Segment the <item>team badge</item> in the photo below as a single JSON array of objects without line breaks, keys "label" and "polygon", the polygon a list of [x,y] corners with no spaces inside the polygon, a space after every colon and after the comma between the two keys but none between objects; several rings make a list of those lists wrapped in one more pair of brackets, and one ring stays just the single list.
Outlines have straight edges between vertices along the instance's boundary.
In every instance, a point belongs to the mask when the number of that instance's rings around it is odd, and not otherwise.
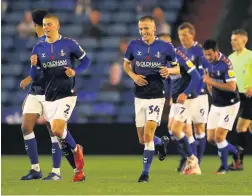
[{"label": "team badge", "polygon": [[66,52],[65,54],[62,48],[60,55],[61,56],[65,56],[66,54]]}]

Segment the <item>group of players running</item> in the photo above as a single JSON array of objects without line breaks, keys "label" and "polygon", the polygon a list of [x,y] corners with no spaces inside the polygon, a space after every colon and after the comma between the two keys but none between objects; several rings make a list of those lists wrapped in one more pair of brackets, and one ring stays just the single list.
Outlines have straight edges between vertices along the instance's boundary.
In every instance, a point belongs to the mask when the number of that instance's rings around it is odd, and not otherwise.
[{"label": "group of players running", "polygon": [[[222,162],[216,173],[223,174],[230,170],[242,170],[242,165],[245,145],[244,134],[239,134],[240,142],[237,148],[226,141],[227,132],[232,128],[240,107],[240,99],[232,63],[225,55],[219,52],[217,42],[213,40],[206,40],[202,46],[194,40],[195,34],[195,27],[189,23],[182,23],[177,30],[182,45],[175,49],[168,34],[155,35],[156,30],[154,21],[151,16],[144,16],[138,20],[138,26],[141,39],[132,40],[129,44],[124,59],[124,70],[134,82],[135,86],[134,92],[135,96],[135,120],[140,144],[144,145],[143,160],[143,169],[138,182],[148,182],[150,169],[156,148],[160,160],[164,160],[166,156],[167,146],[169,140],[167,136],[160,138],[155,135],[155,130],[159,126],[165,102],[165,95],[170,91],[172,102],[169,117],[169,136],[176,145],[181,158],[178,171],[186,175],[201,174],[200,165],[206,145],[205,127],[207,122],[207,141],[218,147],[218,154]],[[22,129],[26,148],[31,164],[31,169],[27,175],[23,176],[21,180],[29,180],[43,178],[39,165],[36,139],[33,130],[36,121],[39,115],[43,114],[47,122],[46,124],[51,137],[53,167],[52,172],[43,180],[61,180],[60,172],[61,150],[75,172],[72,182],[85,180],[85,175],[83,171],[84,159],[82,147],[76,143],[67,128],[67,122],[74,108],[77,99],[74,88],[75,75],[87,69],[90,64],[90,60],[79,44],[73,39],[62,37],[59,33],[59,20],[57,16],[49,13],[45,10],[38,9],[31,12],[37,34],[40,40],[34,47],[31,59],[31,66],[30,75],[21,82],[21,87],[25,88],[28,84],[32,82],[29,93],[24,103]],[[243,101],[245,105],[237,126],[243,128],[239,133],[245,133],[252,119],[252,80],[248,75],[249,70],[242,74],[242,79],[249,82],[244,86]],[[248,58],[252,53],[246,49],[247,35],[245,31],[237,30],[232,33],[232,42],[238,49],[233,55],[246,55],[246,65],[252,66],[252,58]],[[72,57],[79,59],[81,64],[74,68],[72,62]],[[233,163],[228,166],[228,153],[233,154]],[[209,113],[208,93],[212,100],[211,108]],[[192,129],[193,124],[195,139]]]}]

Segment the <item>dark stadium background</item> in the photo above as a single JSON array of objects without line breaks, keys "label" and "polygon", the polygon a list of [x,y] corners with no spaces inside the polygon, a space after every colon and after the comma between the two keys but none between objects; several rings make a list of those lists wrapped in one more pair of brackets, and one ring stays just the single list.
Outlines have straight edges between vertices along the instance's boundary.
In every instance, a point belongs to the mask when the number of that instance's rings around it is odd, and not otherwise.
[{"label": "dark stadium background", "polygon": [[[114,0],[26,0],[19,1],[15,0],[2,0],[2,19],[1,74],[2,90],[1,88],[2,154],[25,154],[20,126],[22,114],[21,107],[27,91],[20,89],[19,84],[21,80],[27,76],[30,65],[29,59],[32,48],[37,39],[33,31],[27,32],[19,26],[23,19],[26,11],[27,22],[26,27],[30,26],[29,11],[35,8],[45,8],[59,16],[61,23],[60,33],[64,36],[75,38],[83,47],[91,58],[92,64],[88,71],[77,76],[76,83],[78,94],[78,100],[70,122],[69,128],[79,143],[83,144],[86,154],[141,154],[142,149],[138,142],[134,121],[133,88],[133,83],[122,71],[123,53],[129,40],[138,37],[137,20],[141,15],[152,14],[153,8],[161,8],[173,39],[175,47],[179,44],[176,29],[181,22],[188,21],[195,25],[197,33],[195,39],[201,43],[206,39],[213,38],[218,40],[221,51],[227,55],[231,53],[230,36],[233,29],[240,28],[245,28],[250,36],[252,32],[252,1],[248,0],[239,1],[235,0]],[[37,121],[41,125],[35,128],[40,154],[50,154],[50,138],[46,129],[43,125],[45,119],[41,118]],[[166,124],[169,107],[167,103],[163,117],[163,125],[156,131],[159,136],[167,134]],[[216,154],[216,150],[209,145],[206,152]],[[229,134],[229,140],[235,141],[235,133]],[[169,144],[169,153],[175,153],[174,147]],[[246,47],[252,49],[252,37]],[[252,145],[248,150],[252,151]]]}]

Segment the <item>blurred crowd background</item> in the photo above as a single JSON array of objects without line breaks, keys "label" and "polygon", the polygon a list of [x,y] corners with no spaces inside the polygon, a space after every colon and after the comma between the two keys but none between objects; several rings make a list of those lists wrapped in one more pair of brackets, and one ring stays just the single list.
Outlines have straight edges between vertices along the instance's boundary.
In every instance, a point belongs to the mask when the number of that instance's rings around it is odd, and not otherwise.
[{"label": "blurred crowd background", "polygon": [[[2,84],[1,94],[2,110],[2,121],[11,124],[21,123],[22,113],[22,104],[29,89],[23,90],[19,87],[19,82],[29,74],[31,50],[37,40],[33,27],[31,11],[36,8],[45,8],[59,16],[61,24],[60,33],[64,36],[75,38],[86,51],[92,62],[89,70],[77,76],[76,81],[76,87],[78,94],[78,102],[69,122],[76,123],[134,123],[133,82],[123,73],[123,57],[129,41],[135,38],[139,38],[137,19],[144,15],[154,15],[157,27],[157,33],[168,33],[172,35],[174,45],[178,46],[177,29],[178,25],[185,21],[194,24],[196,28],[196,40],[202,43],[205,39],[214,38],[218,41],[222,52],[227,55],[231,54],[230,37],[232,30],[239,28],[243,28],[248,31],[249,36],[252,35],[252,0],[234,0],[101,0],[1,0],[2,19],[1,38],[2,44],[1,48],[2,60],[1,68]],[[252,38],[249,39],[248,48],[252,49]],[[44,123],[44,118],[39,118],[38,123]],[[163,120],[168,120],[165,115]]]}]

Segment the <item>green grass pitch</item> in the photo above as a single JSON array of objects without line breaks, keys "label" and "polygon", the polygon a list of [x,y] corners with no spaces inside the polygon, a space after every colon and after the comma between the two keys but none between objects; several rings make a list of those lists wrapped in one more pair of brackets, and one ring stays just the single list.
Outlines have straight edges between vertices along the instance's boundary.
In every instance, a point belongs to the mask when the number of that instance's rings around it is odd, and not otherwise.
[{"label": "green grass pitch", "polygon": [[[230,172],[225,175],[217,175],[213,174],[220,164],[218,156],[212,156],[204,157],[202,164],[202,175],[198,176],[183,176],[175,171],[179,157],[177,156],[167,156],[166,160],[161,162],[155,157],[152,165],[149,183],[139,184],[137,180],[141,172],[142,166],[141,156],[86,156],[86,160],[85,171],[87,178],[85,182],[72,183],[71,179],[73,175],[73,171],[63,157],[61,173],[63,178],[61,181],[44,181],[40,180],[32,181],[20,181],[20,177],[28,171],[29,167],[29,162],[27,156],[2,156],[2,194],[6,195],[10,194],[15,195],[19,194],[26,195],[77,195],[94,194],[98,195],[103,194],[109,195],[118,194],[145,195],[158,194],[208,194],[231,194],[245,195],[252,194],[252,170],[251,165],[252,161],[252,157],[246,157],[246,167],[244,171],[240,172]],[[40,156],[40,165],[43,172],[44,176],[51,171],[51,156]]]}]

